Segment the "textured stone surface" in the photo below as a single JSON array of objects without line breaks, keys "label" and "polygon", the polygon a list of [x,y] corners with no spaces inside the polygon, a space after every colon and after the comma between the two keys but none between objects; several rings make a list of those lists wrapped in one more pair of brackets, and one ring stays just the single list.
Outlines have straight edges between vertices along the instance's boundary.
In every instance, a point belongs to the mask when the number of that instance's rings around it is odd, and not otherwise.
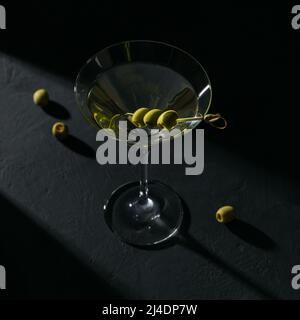
[{"label": "textured stone surface", "polygon": [[[291,288],[291,267],[298,263],[300,254],[299,235],[300,214],[299,185],[293,185],[287,176],[268,171],[219,145],[209,138],[210,130],[206,130],[205,171],[201,176],[185,176],[182,166],[152,167],[151,175],[171,185],[183,198],[190,210],[190,226],[181,236],[179,243],[164,249],[149,251],[134,248],[120,242],[107,228],[100,209],[113,189],[136,176],[136,170],[131,166],[98,166],[89,147],[96,151],[95,132],[84,121],[76,107],[73,95],[73,83],[2,54],[0,58],[0,178],[1,182],[0,193],[1,202],[0,223],[0,264],[7,265],[8,283],[12,285],[11,294],[16,296],[81,297],[117,295],[127,298],[164,299],[204,299],[284,298],[300,298],[300,293]],[[32,103],[32,94],[39,86],[47,89],[52,100],[60,104],[57,114],[62,114],[69,126],[71,134],[81,141],[70,146],[62,144],[51,136],[51,126],[57,119]],[[214,218],[215,209],[226,204],[233,204],[241,221],[230,227],[217,224]]]},{"label": "textured stone surface", "polygon": [[[242,3],[205,1],[194,11],[194,2],[176,5],[172,2],[152,2],[102,1],[69,2],[44,1],[38,9],[36,2],[1,2],[7,9],[7,31],[0,30],[0,261],[7,268],[7,297],[92,297],[163,298],[249,299],[273,297],[299,299],[300,293],[291,288],[291,267],[300,263],[299,227],[300,221],[298,129],[299,121],[296,115],[299,97],[299,33],[290,27],[290,9],[284,4]],[[92,155],[96,148],[95,133],[84,121],[75,105],[72,87],[77,70],[89,56],[108,45],[125,39],[151,39],[168,42],[187,50],[202,62],[212,81],[213,93],[212,111],[224,114],[229,120],[229,128],[221,133],[205,127],[205,172],[199,177],[184,177],[184,168],[179,166],[152,167],[151,175],[168,183],[182,196],[190,210],[190,222],[176,245],[161,250],[147,251],[130,247],[118,241],[106,226],[100,208],[113,189],[136,176],[135,168],[120,166],[98,166]],[[240,221],[228,227],[217,224],[214,219],[216,209],[225,204],[235,205]],[[68,124],[73,138],[69,144],[62,144],[51,137],[51,128],[58,115]],[[40,87],[45,87],[56,104],[44,111],[32,104],[32,92]]]}]

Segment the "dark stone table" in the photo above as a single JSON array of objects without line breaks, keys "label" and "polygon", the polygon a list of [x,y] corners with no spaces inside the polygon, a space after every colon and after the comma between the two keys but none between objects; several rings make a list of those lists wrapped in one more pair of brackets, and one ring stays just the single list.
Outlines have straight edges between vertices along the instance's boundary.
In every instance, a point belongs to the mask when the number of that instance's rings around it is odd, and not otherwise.
[{"label": "dark stone table", "polygon": [[[162,299],[243,299],[268,298],[299,299],[300,293],[291,287],[291,268],[300,262],[300,245],[299,238],[300,212],[298,156],[290,146],[298,148],[296,120],[293,115],[281,116],[295,100],[296,92],[294,83],[288,83],[290,90],[287,98],[285,73],[295,60],[297,51],[280,51],[285,33],[268,24],[275,17],[265,16],[258,10],[251,11],[256,27],[239,17],[237,8],[234,22],[228,22],[219,12],[219,22],[224,28],[210,29],[210,35],[218,36],[218,42],[203,35],[209,46],[192,45],[192,41],[184,41],[190,32],[187,27],[174,43],[184,47],[203,62],[211,76],[214,92],[213,110],[222,112],[229,119],[229,129],[221,133],[205,126],[205,170],[201,176],[184,176],[184,166],[152,166],[150,174],[154,178],[170,184],[181,196],[186,205],[184,228],[174,244],[158,250],[137,249],[120,242],[111,232],[105,223],[101,208],[112,191],[121,184],[138,177],[134,166],[99,166],[94,155],[97,147],[95,132],[84,120],[76,107],[73,92],[74,77],[79,67],[95,50],[118,39],[113,29],[111,39],[90,45],[91,34],[86,42],[89,48],[76,53],[75,35],[72,39],[70,24],[59,35],[61,22],[52,11],[53,22],[51,33],[56,35],[53,41],[47,32],[49,43],[45,50],[28,38],[26,47],[16,46],[8,39],[10,35],[19,41],[26,33],[12,27],[5,36],[6,44],[1,43],[0,64],[0,262],[7,269],[7,297],[44,297],[61,298],[80,297]],[[172,41],[177,36],[166,27],[160,36],[158,27],[152,34],[147,28],[134,32],[132,25],[128,31],[121,30],[120,38],[143,38],[143,31],[150,38]],[[215,211],[224,204],[235,205],[238,220],[226,227],[215,222]],[[51,126],[58,119],[65,121],[70,128],[71,138],[64,144],[51,137]],[[31,94],[39,87],[46,87],[53,101],[46,110],[34,106]],[[214,23],[207,20],[203,12],[202,26],[211,27]],[[25,32],[32,35],[35,26],[33,21]],[[281,119],[288,119],[289,125]]]}]

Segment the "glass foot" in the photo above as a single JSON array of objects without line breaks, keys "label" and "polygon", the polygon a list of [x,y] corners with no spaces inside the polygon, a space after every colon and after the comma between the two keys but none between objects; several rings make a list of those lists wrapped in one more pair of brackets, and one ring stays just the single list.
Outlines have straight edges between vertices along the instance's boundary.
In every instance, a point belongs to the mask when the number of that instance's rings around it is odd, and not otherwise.
[{"label": "glass foot", "polygon": [[183,216],[183,210],[181,201],[176,192],[166,185],[160,182],[153,181],[149,183],[148,197],[139,195],[140,188],[138,182],[134,182],[126,184],[114,191],[104,207],[105,218],[111,230],[123,241],[130,244],[138,246],[148,246],[161,243],[169,239],[177,233],[182,222]]}]

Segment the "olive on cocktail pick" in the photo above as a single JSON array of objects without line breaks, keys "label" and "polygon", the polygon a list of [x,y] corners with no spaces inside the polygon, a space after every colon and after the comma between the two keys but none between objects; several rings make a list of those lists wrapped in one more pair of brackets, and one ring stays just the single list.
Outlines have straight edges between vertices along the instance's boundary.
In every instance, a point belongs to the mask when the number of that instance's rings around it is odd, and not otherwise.
[{"label": "olive on cocktail pick", "polygon": [[128,115],[131,115],[131,119],[130,120],[136,127],[141,128],[145,126],[144,120],[143,119],[146,114],[149,110],[149,108],[147,108],[143,107],[138,109],[132,114],[128,113]]},{"label": "olive on cocktail pick", "polygon": [[158,109],[152,109],[146,113],[143,119],[144,124],[149,127],[157,127],[157,123],[158,119],[163,112],[162,110]]},{"label": "olive on cocktail pick", "polygon": [[94,112],[93,115],[94,120],[99,127],[104,128],[110,127],[109,126],[110,122],[110,119],[105,115],[101,112],[100,111],[98,112]]},{"label": "olive on cocktail pick", "polygon": [[157,121],[157,123],[158,127],[159,127],[169,130],[174,127],[177,123],[177,119],[179,118],[178,113],[174,110],[167,110],[160,115]]}]

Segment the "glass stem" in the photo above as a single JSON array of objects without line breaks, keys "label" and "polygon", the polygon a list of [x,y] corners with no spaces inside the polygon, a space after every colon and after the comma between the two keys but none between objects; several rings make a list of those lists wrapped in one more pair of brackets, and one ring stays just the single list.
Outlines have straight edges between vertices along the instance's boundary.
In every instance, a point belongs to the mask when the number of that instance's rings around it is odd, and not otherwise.
[{"label": "glass stem", "polygon": [[146,149],[144,150],[143,151],[142,157],[142,161],[140,164],[140,187],[139,196],[143,198],[147,198],[148,196],[148,155],[149,153],[147,149]]}]

